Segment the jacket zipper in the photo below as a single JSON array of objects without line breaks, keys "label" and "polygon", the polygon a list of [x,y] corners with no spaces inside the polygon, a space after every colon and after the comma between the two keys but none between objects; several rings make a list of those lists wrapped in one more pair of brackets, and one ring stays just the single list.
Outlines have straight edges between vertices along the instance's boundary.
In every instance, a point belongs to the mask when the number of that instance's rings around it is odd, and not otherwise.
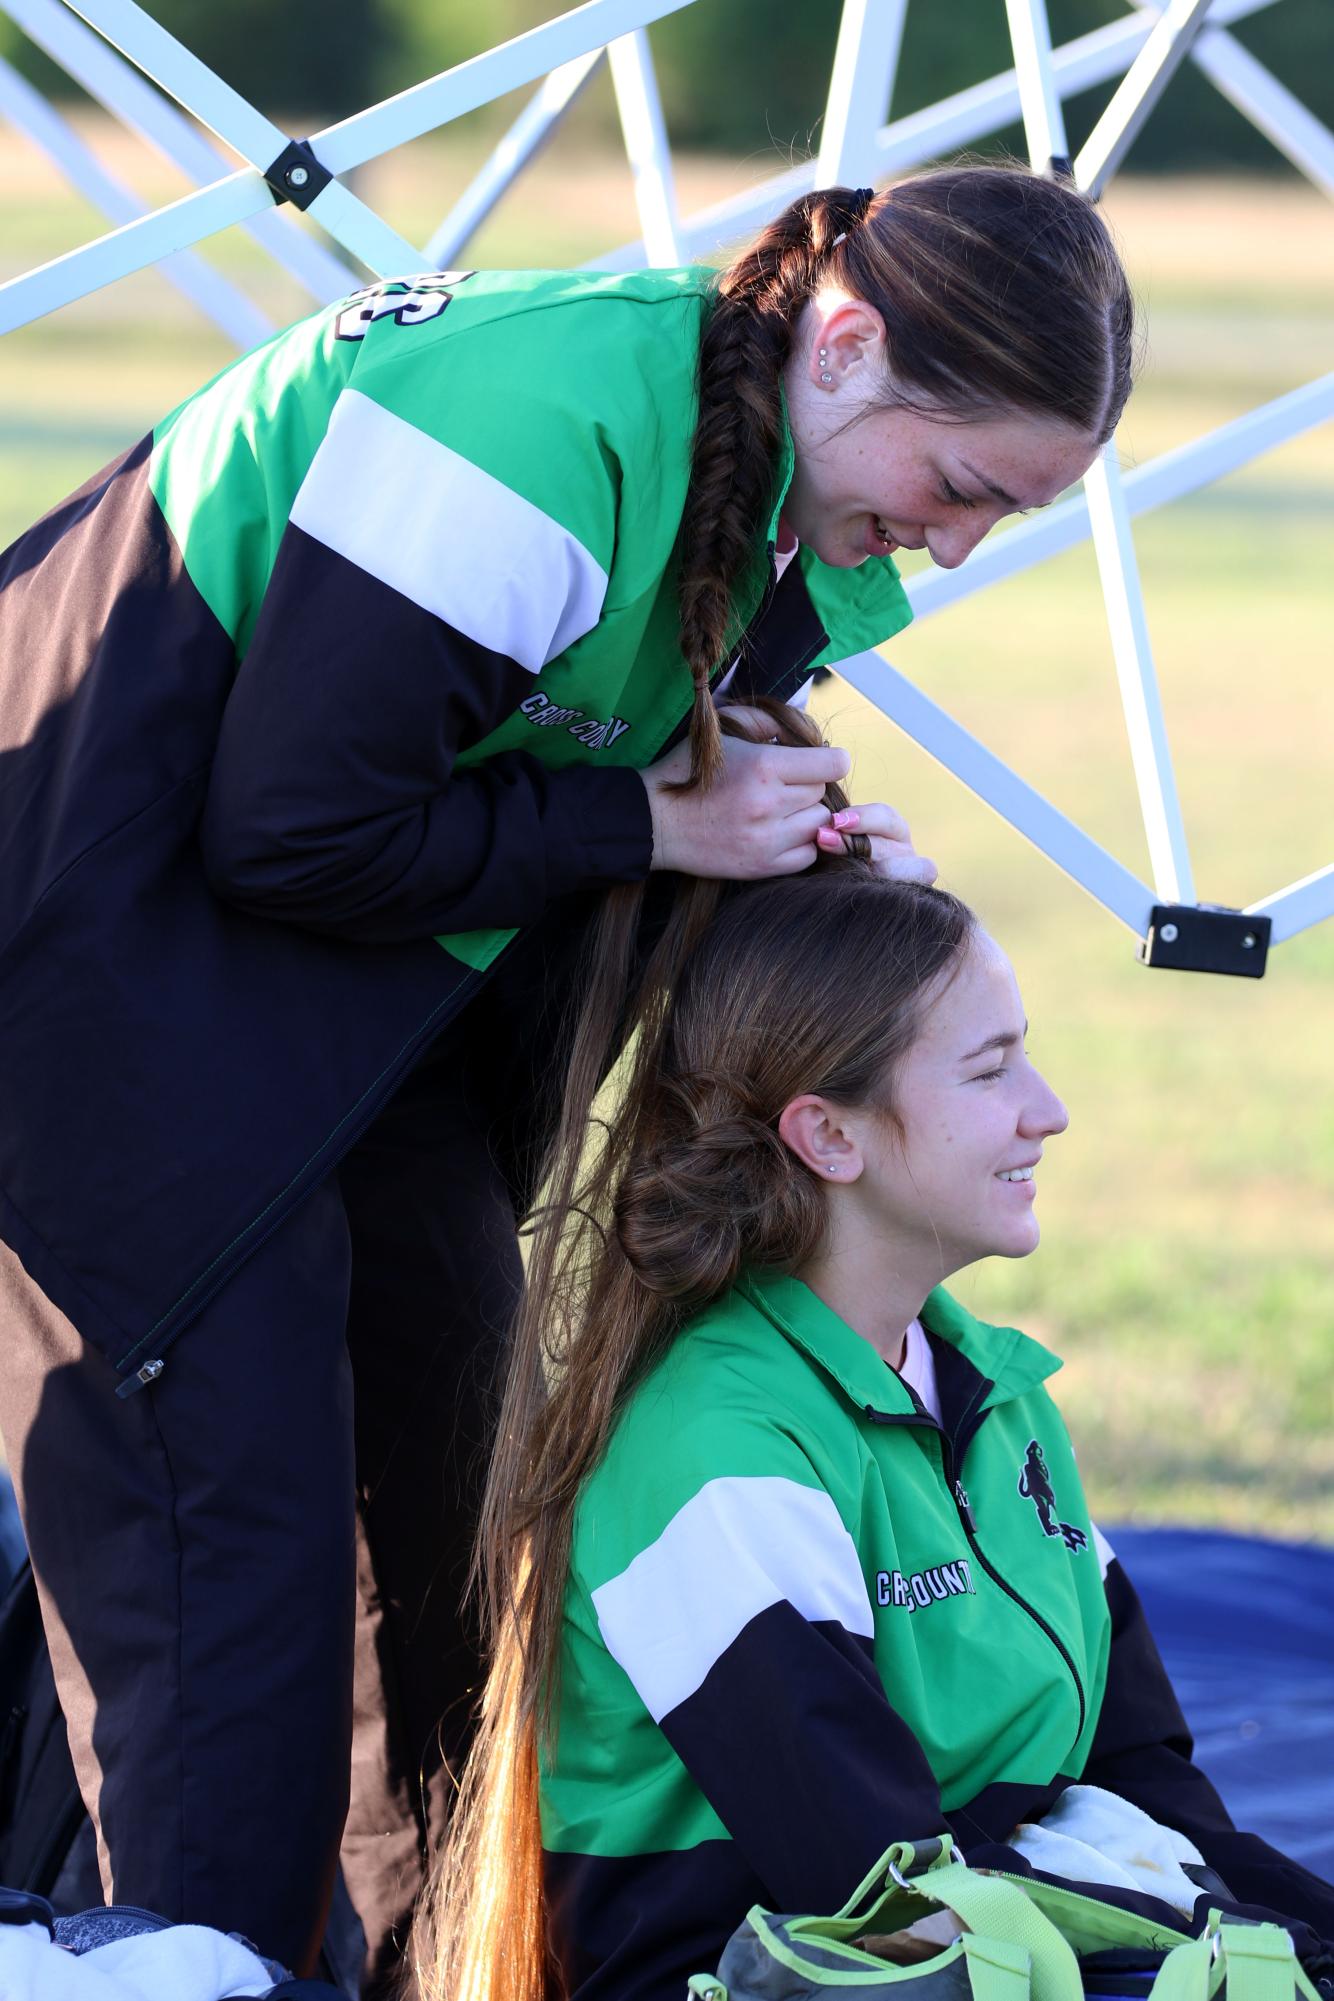
[{"label": "jacket zipper", "polygon": [[714,689],[742,660],[749,636],[757,628],[769,606],[777,587],[776,556],[776,543],[770,540],[765,547],[767,576],[759,601],[736,640],[735,645],[725,654],[710,676],[710,684]]},{"label": "jacket zipper", "polygon": [[[883,1413],[870,1404],[863,1407],[869,1421],[884,1425],[923,1425],[936,1431],[941,1440],[945,1477],[970,1549],[985,1572],[1046,1636],[1062,1658],[1074,1684],[1079,1706],[1079,1724],[1075,1742],[1083,1736],[1087,1718],[1086,1696],[1078,1670],[1069,1650],[1051,1625],[999,1572],[981,1549],[977,1539],[975,1518],[965,1489],[956,1472],[953,1441],[920,1402],[907,1384],[916,1409],[911,1415]],[[975,1408],[974,1404],[961,1422],[960,1432]],[[980,1418],[968,1434],[969,1441],[978,1427]]]},{"label": "jacket zipper", "polygon": [[[155,1382],[164,1373],[168,1351],[242,1263],[270,1237],[319,1178],[309,1172],[328,1148],[328,1139],[298,1175],[299,1193],[291,1183],[285,1193],[290,1199],[277,1201],[266,1227],[247,1242],[244,1251],[219,1261],[216,1274],[192,1305],[189,1314],[154,1343],[156,1354],[123,1375],[114,1393],[122,1401]],[[346,1140],[325,1167],[337,1162],[362,1135],[425,1046],[440,1031],[441,1002],[380,1079],[371,1104],[354,1120]],[[464,993],[470,1000],[475,989],[471,982],[465,982],[458,995],[449,997],[463,1003]],[[147,1336],[136,1345],[140,1352],[150,1344]]]},{"label": "jacket zipper", "polygon": [[759,605],[750,622],[751,627],[761,619],[768,608],[777,588],[778,578],[776,557],[777,553],[776,539],[766,542],[767,579]]},{"label": "jacket zipper", "polygon": [[[769,576],[761,602],[746,631],[757,629],[775,595],[779,581],[776,558],[777,548],[776,541],[770,541],[766,546]],[[822,629],[803,654],[799,652],[783,669],[783,678],[793,675],[801,675],[829,642],[829,634]],[[739,659],[746,635],[744,635],[737,652]]]},{"label": "jacket zipper", "polygon": [[977,1540],[972,1512],[961,1484],[954,1471],[954,1457],[951,1442],[942,1432],[943,1447],[946,1457],[946,1476],[952,1487],[962,1526],[971,1548],[986,1572],[1047,1636],[1064,1661],[1074,1684],[1079,1704],[1079,1724],[1075,1742],[1083,1736],[1087,1718],[1087,1707],[1085,1693],[1076,1665],[1069,1651],[1052,1626],[1000,1574],[982,1551]]},{"label": "jacket zipper", "polygon": [[[1173,1927],[1154,1919],[1140,1919],[1152,1925],[1155,1936],[1148,1950],[1167,1952],[1175,1945],[1189,1943],[1192,1935],[1184,1930]],[[1101,1917],[1109,1907],[1073,1889],[1065,1882],[1061,1886],[1067,1897],[1078,1906]],[[986,1874],[999,1880],[1015,1883],[1029,1895],[1032,1890],[1035,1878],[1003,1870],[987,1868]],[[1153,1892],[1141,1892],[1151,1897]]]},{"label": "jacket zipper", "polygon": [[811,644],[803,655],[799,654],[789,671],[801,675],[824,649],[829,642],[829,635],[822,631],[820,636]]},{"label": "jacket zipper", "polygon": [[[750,635],[759,627],[773,600],[779,581],[776,562],[776,541],[766,543],[768,576],[760,601],[737,641],[735,650],[719,667],[711,679],[716,682],[741,661]],[[829,634],[822,629],[808,647],[783,664],[782,679],[801,675],[829,642]]]}]

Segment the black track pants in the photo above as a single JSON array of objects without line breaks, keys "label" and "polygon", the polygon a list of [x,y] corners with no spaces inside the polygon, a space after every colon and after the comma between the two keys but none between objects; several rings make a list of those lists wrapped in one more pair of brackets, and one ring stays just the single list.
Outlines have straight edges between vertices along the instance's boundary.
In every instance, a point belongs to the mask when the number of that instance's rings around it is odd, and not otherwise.
[{"label": "black track pants", "polygon": [[477,1678],[475,1651],[458,1613],[501,1338],[518,1286],[513,1207],[532,1139],[535,1078],[552,1058],[529,956],[435,1044],[338,1170],[279,1227],[171,1348],[159,1383],[122,1401],[111,1370],[0,1248],[0,1423],[20,1499],[80,1785],[97,1826],[104,1887],[114,1899],[246,1934],[267,1954],[306,1971],[320,1940],[339,1851],[370,1945],[367,1994],[387,1993],[447,1786],[441,1757],[462,1752]]}]

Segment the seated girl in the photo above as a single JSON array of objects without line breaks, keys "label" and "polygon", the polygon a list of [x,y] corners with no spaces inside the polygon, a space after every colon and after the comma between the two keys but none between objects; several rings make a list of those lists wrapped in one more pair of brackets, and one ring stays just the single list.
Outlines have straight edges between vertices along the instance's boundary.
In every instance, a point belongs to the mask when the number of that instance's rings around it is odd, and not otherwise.
[{"label": "seated girl", "polygon": [[1018,1330],[979,1323],[941,1285],[984,1256],[1024,1257],[1037,1246],[1036,1174],[1067,1113],[1026,1053],[1024,1005],[1006,957],[954,895],[881,879],[870,862],[848,859],[732,894],[698,934],[667,1000],[651,968],[629,1083],[589,1162],[586,1093],[575,1085],[532,1258],[485,1522],[484,1571],[494,1648],[486,1712],[418,1964],[425,1993],[474,2001],[679,2001],[689,1973],[712,1970],[748,1907],[833,1912],[892,1842],[948,1830],[970,1864],[1110,1883],[1107,1894],[1157,1914],[1236,1898],[1292,1922],[1308,1955],[1334,1934],[1334,1891],[1233,1824],[1203,1773],[1130,1583],[1089,1516],[1068,1435],[1045,1386],[1058,1360]]}]

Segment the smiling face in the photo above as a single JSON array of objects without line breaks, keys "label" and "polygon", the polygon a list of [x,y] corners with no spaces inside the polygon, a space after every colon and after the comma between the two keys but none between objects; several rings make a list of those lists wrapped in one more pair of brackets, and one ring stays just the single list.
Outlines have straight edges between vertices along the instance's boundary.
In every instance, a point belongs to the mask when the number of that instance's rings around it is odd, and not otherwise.
[{"label": "smiling face", "polygon": [[827,564],[845,568],[904,549],[927,549],[938,567],[955,568],[1005,514],[1047,505],[1085,473],[1097,452],[1096,440],[1057,419],[1016,411],[961,417],[886,405],[884,324],[873,308],[844,294],[826,293],[805,308],[784,380],[795,453],[795,470],[782,513],[787,526]]},{"label": "smiling face", "polygon": [[811,1093],[790,1101],[779,1118],[779,1134],[828,1191],[828,1227],[822,1248],[799,1275],[886,1355],[932,1287],[981,1257],[1025,1257],[1038,1244],[1035,1171],[1047,1139],[1066,1129],[1066,1109],[1029,1059],[1023,1046],[1027,1026],[1013,970],[997,945],[979,929],[962,951],[952,972],[925,998],[919,1031],[899,1064],[892,1097],[896,1119],[877,1101],[851,1106]]},{"label": "smiling face", "polygon": [[849,1191],[882,1243],[897,1245],[899,1261],[919,1269],[928,1286],[986,1255],[1025,1256],[1038,1244],[1034,1173],[1046,1140],[1066,1129],[1066,1109],[1025,1053],[1026,1020],[1012,967],[995,943],[980,931],[963,954],[956,974],[929,1005],[919,1034],[902,1063],[894,1094],[901,1130],[883,1115],[857,1115],[853,1121],[862,1166]]}]

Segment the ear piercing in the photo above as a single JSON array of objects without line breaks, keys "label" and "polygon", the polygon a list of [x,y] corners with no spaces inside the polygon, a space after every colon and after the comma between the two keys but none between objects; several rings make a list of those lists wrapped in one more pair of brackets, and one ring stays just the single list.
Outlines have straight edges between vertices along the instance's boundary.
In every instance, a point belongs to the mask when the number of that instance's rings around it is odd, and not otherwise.
[{"label": "ear piercing", "polygon": [[829,1174],[836,1174],[838,1170],[837,1166],[833,1164],[829,1164],[827,1170]]},{"label": "ear piercing", "polygon": [[[828,386],[833,381],[832,373],[822,367],[822,371],[820,375],[820,381]],[[818,357],[822,365],[828,360],[828,348],[821,346],[818,351]]]}]

